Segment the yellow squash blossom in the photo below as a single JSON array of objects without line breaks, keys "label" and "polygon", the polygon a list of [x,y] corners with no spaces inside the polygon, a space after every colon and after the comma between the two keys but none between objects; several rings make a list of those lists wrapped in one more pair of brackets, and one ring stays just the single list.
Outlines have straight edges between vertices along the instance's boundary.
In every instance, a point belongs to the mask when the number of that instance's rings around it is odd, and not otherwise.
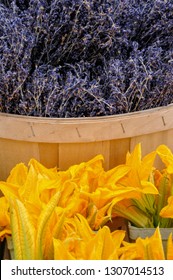
[{"label": "yellow squash blossom", "polygon": [[[90,260],[95,259],[165,259],[158,227],[153,236],[144,240],[140,238],[133,244],[123,241],[126,232],[120,230],[112,232],[105,224],[114,217],[119,216],[123,217],[140,227],[151,227],[172,225],[173,183],[173,156],[170,150],[164,145],[159,146],[157,150],[148,154],[142,158],[141,144],[139,142],[131,153],[127,153],[126,162],[107,171],[103,167],[103,155],[98,155],[88,161],[71,166],[65,171],[59,171],[55,168],[47,168],[34,159],[30,160],[27,167],[22,163],[17,164],[11,171],[9,176],[5,182],[0,181],[0,189],[4,196],[0,198],[0,239],[12,235],[15,259],[86,259]],[[160,171],[154,168],[154,161],[157,153],[165,164],[166,168]],[[172,259],[172,240],[169,236],[167,252],[167,259]]]},{"label": "yellow squash blossom", "polygon": [[35,241],[35,229],[32,222],[32,218],[29,214],[22,202],[18,200],[12,200],[11,198],[10,202],[11,216],[11,220],[12,238],[14,250],[14,258],[17,260],[32,260],[36,258]]},{"label": "yellow squash blossom", "polygon": [[57,192],[51,199],[47,205],[43,209],[38,217],[37,223],[33,223],[33,216],[24,205],[21,201],[17,200],[10,200],[11,218],[11,223],[12,237],[14,249],[14,255],[15,259],[21,260],[38,259],[45,259],[45,251],[46,241],[48,241],[50,246],[52,241],[53,242],[52,238],[48,240],[48,232],[52,233],[56,236],[59,230],[58,226],[62,226],[62,222],[58,221],[59,223],[53,224],[53,226],[50,230],[48,226],[52,226],[51,221],[51,216],[55,209],[61,194]]},{"label": "yellow squash blossom", "polygon": [[138,188],[140,188],[142,187],[141,182],[148,182],[149,177],[151,174],[153,168],[153,164],[156,156],[156,152],[154,151],[148,154],[142,158],[141,143],[137,144],[132,152],[133,153],[127,153],[126,160],[126,164],[130,169],[130,170],[125,178],[123,178],[120,182],[121,184],[131,186]]},{"label": "yellow squash blossom", "polygon": [[88,222],[86,220],[82,215],[78,214],[78,215],[71,219],[73,227],[73,232],[68,230],[68,235],[62,240],[54,239],[54,259],[70,259],[93,260],[105,260],[118,259],[118,255],[117,252],[120,247],[125,236],[125,231],[115,231],[111,233],[109,228],[105,226],[101,229],[100,228],[97,232],[93,232],[89,226]]}]

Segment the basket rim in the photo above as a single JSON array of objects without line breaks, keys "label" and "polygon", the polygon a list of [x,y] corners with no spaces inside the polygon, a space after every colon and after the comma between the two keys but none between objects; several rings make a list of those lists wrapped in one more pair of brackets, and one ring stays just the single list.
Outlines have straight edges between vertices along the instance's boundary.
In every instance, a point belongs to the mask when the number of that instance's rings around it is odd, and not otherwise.
[{"label": "basket rim", "polygon": [[172,103],[165,106],[161,106],[154,108],[138,111],[112,115],[104,116],[83,117],[79,117],[73,118],[75,117],[67,118],[63,118],[49,117],[31,116],[15,114],[10,113],[6,113],[0,112],[0,117],[4,117],[15,118],[20,119],[18,118],[24,119],[28,118],[26,119],[36,120],[37,122],[42,121],[46,122],[46,121],[50,122],[51,121],[61,122],[63,123],[77,121],[87,122],[88,121],[97,121],[102,120],[100,121],[106,120],[107,122],[108,118],[110,120],[115,118],[119,119],[123,119],[127,117],[142,115],[147,114],[145,115],[152,114],[162,111],[166,111],[172,108],[173,108],[173,103]]},{"label": "basket rim", "polygon": [[60,143],[70,143],[91,142],[111,140],[132,137],[173,129],[173,103],[167,106],[159,107],[141,111],[109,116],[74,118],[58,118],[38,117],[10,114],[4,113],[0,113],[0,138],[33,142]]}]

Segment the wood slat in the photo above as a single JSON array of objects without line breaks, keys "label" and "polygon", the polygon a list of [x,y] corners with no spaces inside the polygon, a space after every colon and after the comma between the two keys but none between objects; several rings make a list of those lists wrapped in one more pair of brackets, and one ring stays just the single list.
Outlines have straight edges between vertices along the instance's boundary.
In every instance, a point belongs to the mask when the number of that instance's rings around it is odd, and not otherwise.
[{"label": "wood slat", "polygon": [[99,154],[101,154],[104,156],[105,162],[104,160],[104,165],[105,169],[109,169],[109,141],[101,141],[103,142],[79,143],[71,143],[59,144],[59,166],[60,170],[66,170],[70,166],[72,165],[81,163],[81,162],[90,160],[90,159]]},{"label": "wood slat", "polygon": [[131,138],[126,138],[122,139],[110,140],[110,151],[109,164],[109,168],[112,168],[120,164],[121,164],[125,163],[126,157],[127,152],[130,151],[130,144]]},{"label": "wood slat", "polygon": [[48,168],[50,168],[58,166],[59,162],[59,144],[53,143],[38,143],[39,153],[39,161]]},{"label": "wood slat", "polygon": [[7,178],[10,173],[11,169],[18,163],[22,162],[26,164],[28,164],[29,160],[33,157],[38,160],[40,159],[38,144],[39,143],[33,143],[21,141],[17,141],[6,139],[0,139],[0,180],[3,180]]}]

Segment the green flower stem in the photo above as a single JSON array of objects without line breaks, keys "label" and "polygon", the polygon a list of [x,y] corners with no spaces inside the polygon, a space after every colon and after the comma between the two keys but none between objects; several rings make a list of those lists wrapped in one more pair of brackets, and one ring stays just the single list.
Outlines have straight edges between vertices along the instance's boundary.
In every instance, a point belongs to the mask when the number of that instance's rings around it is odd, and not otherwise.
[{"label": "green flower stem", "polygon": [[154,226],[150,219],[139,210],[138,211],[133,208],[133,212],[131,213],[132,212],[128,209],[122,209],[122,208],[118,206],[114,206],[112,210],[112,214],[114,214],[114,213],[123,217],[129,221],[134,225],[137,227],[143,228],[150,227],[154,227]]}]

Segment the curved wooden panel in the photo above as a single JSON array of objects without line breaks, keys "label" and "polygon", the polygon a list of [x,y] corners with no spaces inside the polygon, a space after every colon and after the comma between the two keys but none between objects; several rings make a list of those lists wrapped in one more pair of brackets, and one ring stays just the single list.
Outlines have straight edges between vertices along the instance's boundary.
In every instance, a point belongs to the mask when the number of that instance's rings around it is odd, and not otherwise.
[{"label": "curved wooden panel", "polygon": [[173,105],[165,107],[121,115],[117,115],[104,117],[82,118],[70,118],[64,119],[32,117],[13,115],[0,113],[0,138],[35,142],[56,143],[74,143],[89,142],[102,141],[125,138],[137,136],[156,132],[166,130],[173,128]]}]

